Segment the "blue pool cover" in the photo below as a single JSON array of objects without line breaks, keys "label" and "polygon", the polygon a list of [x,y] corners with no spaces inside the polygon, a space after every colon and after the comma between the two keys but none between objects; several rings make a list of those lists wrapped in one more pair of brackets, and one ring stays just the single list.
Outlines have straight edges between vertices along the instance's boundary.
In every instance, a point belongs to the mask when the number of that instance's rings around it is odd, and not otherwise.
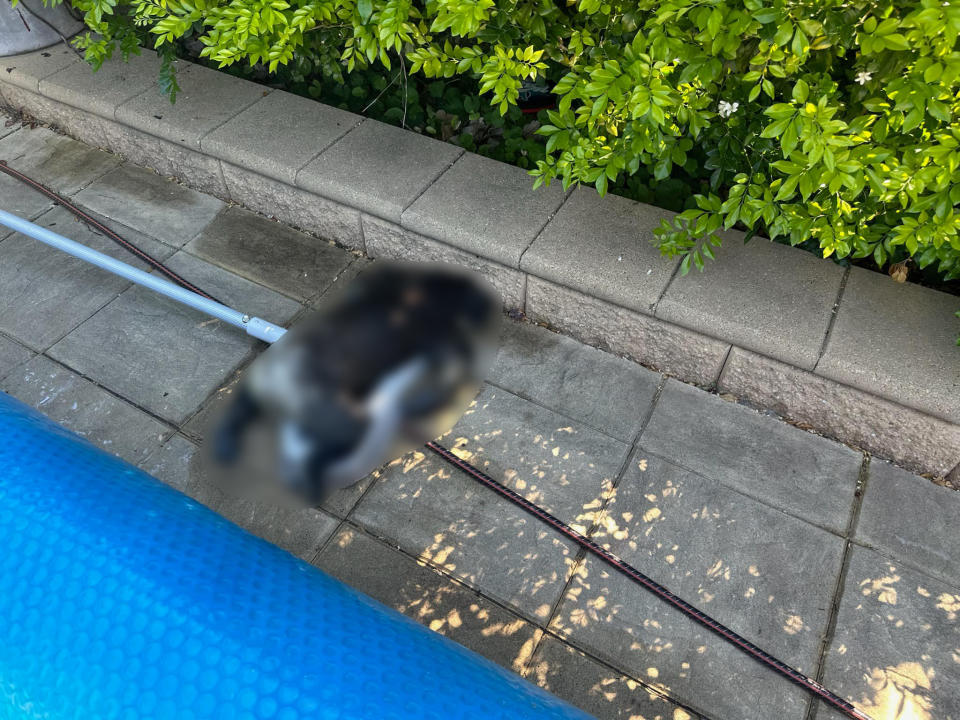
[{"label": "blue pool cover", "polygon": [[360,720],[582,718],[588,717],[498,666],[424,628],[279,549],[252,536],[196,502],[82,440],[0,392],[0,720],[34,718],[100,720],[135,718],[190,720],[204,718]]}]

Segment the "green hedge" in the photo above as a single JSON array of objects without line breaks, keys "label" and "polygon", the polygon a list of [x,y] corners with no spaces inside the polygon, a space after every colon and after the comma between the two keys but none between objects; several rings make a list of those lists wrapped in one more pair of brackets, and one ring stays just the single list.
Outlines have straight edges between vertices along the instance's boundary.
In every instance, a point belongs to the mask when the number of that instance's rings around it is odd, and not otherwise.
[{"label": "green hedge", "polygon": [[[342,80],[344,72],[370,68],[431,79],[467,78],[498,114],[510,113],[524,80],[549,81],[558,100],[539,130],[547,144],[532,166],[535,182],[587,183],[602,193],[642,175],[654,184],[680,178],[695,189],[688,208],[656,235],[663,253],[683,256],[683,271],[712,259],[720,228],[736,227],[796,244],[816,244],[826,257],[871,258],[880,268],[906,260],[949,281],[960,278],[960,121],[959,2],[936,0],[632,0],[581,0],[572,4],[547,0],[71,0],[101,37],[91,35],[78,42],[95,65],[116,48],[129,52],[145,31],[166,58],[177,40],[188,36],[202,43],[202,55],[223,67],[245,62],[274,73],[307,61],[328,82]],[[175,92],[175,78],[165,72],[165,89]]]}]

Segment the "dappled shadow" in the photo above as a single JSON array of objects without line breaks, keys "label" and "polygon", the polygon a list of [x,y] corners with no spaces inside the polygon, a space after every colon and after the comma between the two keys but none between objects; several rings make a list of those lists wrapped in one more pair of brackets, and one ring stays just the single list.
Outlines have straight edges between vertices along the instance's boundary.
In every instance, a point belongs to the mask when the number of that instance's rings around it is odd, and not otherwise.
[{"label": "dappled shadow", "polygon": [[647,685],[614,671],[550,636],[543,640],[533,661],[527,678],[540,686],[576,704],[597,717],[621,720],[694,720],[695,716],[690,712],[676,705]]},{"label": "dappled shadow", "polygon": [[[575,547],[558,533],[430,453],[416,451],[391,463],[352,516],[360,523],[393,540],[404,549],[498,599],[511,603],[530,617],[548,620],[576,557]],[[627,449],[623,443],[575,424],[532,403],[495,388],[485,387],[455,428],[440,440],[455,453],[586,533],[596,519]]]},{"label": "dappled shadow", "polygon": [[404,549],[492,596],[514,605],[529,615],[546,620],[564,584],[575,555],[572,544],[557,533],[483,488],[433,455],[416,451],[390,464],[385,470],[383,478],[374,485],[354,512],[352,518],[378,535],[389,538]]},{"label": "dappled shadow", "polygon": [[583,533],[587,532],[597,519],[604,498],[609,493],[627,451],[625,444],[495,387],[485,386],[476,400],[453,429],[442,440],[458,456],[470,462]]},{"label": "dappled shadow", "polygon": [[393,548],[352,528],[343,528],[317,559],[317,565],[350,585],[359,589],[438,633],[445,635],[519,673],[525,672],[540,634],[533,625],[440,574],[423,562],[417,562]]},{"label": "dappled shadow", "polygon": [[960,618],[960,592],[910,569],[892,563],[874,551],[859,547],[854,549],[838,618],[836,634],[826,660],[825,680],[850,698],[862,710],[876,720],[940,720],[960,717]]},{"label": "dappled shadow", "polygon": [[[832,584],[839,570],[843,547],[841,539],[735,493],[722,485],[683,470],[640,449],[616,489],[599,524],[595,539],[631,564],[751,640],[802,670],[812,671],[818,655],[820,635],[826,631]],[[806,695],[599,561],[590,559],[575,573],[551,628],[635,678],[717,716],[745,718],[785,717],[804,708]]]}]

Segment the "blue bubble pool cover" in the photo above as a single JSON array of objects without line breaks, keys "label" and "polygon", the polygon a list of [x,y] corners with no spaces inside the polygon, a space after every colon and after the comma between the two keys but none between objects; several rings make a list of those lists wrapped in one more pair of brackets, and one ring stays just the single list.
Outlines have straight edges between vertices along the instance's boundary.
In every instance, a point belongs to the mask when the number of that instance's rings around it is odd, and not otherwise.
[{"label": "blue bubble pool cover", "polygon": [[252,536],[191,499],[77,437],[0,392],[0,720],[31,718],[101,720],[136,718],[189,720],[203,718],[363,720],[475,718],[479,719],[578,718],[588,717],[498,666],[424,628],[279,549]]}]

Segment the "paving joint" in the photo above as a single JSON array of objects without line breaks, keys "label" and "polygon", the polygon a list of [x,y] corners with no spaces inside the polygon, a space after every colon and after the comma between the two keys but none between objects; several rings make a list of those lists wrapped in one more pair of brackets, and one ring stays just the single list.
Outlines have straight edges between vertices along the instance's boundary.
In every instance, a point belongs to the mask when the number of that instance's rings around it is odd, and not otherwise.
[{"label": "paving joint", "polygon": [[[639,441],[652,416],[661,396],[667,380],[666,376],[661,376],[656,389],[650,402],[640,426],[636,432],[622,463],[608,489],[601,493],[601,504],[593,521],[585,534],[586,538],[592,538],[600,527],[600,523],[606,512],[610,502],[616,494],[617,488],[639,448]],[[545,626],[549,627],[554,623],[572,582],[579,572],[587,557],[587,549],[580,547],[576,556],[571,564],[565,581],[550,611]],[[530,657],[536,657],[542,643],[543,635],[536,642]]]},{"label": "paving joint", "polygon": [[851,267],[847,266],[841,280],[840,287],[830,315],[827,328],[814,366],[810,371],[815,373],[826,351],[839,311],[842,300],[851,272]]},{"label": "paving joint", "polygon": [[[564,197],[559,206],[549,214],[544,222],[540,226],[537,231],[521,252],[517,262],[517,269],[522,268],[524,256],[541,236],[554,217],[562,210],[572,195],[574,190],[568,190],[564,192]],[[524,288],[524,306],[526,301],[525,286]]]},{"label": "paving joint", "polygon": [[609,439],[624,445],[628,445],[629,441],[617,437],[585,420],[574,417],[558,409],[551,407],[536,399],[521,390],[510,389],[500,384],[493,380],[487,379],[484,383],[503,392],[526,401],[576,424],[584,427],[604,436]]},{"label": "paving joint", "polygon": [[178,433],[179,428],[168,420],[158,415],[152,411],[127,398],[71,366],[44,353],[37,353],[42,357],[98,388],[114,398],[138,410],[164,426],[168,431],[162,439],[161,444],[165,443],[174,435]]},{"label": "paving joint", "polygon": [[689,467],[678,460],[648,449],[641,441],[637,447],[645,454],[673,465],[692,475],[711,483],[716,483],[729,491],[747,499],[758,503],[774,511],[834,536],[844,538],[843,534],[822,524],[803,517],[782,507],[773,504],[769,501],[753,495],[739,488],[731,486],[716,478],[707,475],[702,472]]},{"label": "paving joint", "polygon": [[[618,674],[629,678],[644,688],[646,692],[653,694],[694,713],[701,720],[712,720],[711,716],[655,686],[632,672],[619,667],[597,656],[574,640],[565,637],[551,630],[548,623],[528,615],[519,609],[487,594],[437,565],[433,561],[411,553],[348,516],[339,523],[336,530],[324,541],[323,546],[314,556],[310,563],[316,567],[319,558],[341,530],[347,528],[363,534],[379,544],[426,568],[460,588],[479,597],[525,622],[540,633],[540,637],[530,654],[528,665],[536,656],[543,639],[549,637],[569,646],[598,664]],[[371,483],[354,506],[360,505],[360,499],[370,491],[374,483]],[[532,668],[527,667],[521,676],[526,678]]]},{"label": "paving joint", "polygon": [[[814,678],[819,683],[823,683],[827,655],[834,639],[838,622],[840,608],[847,577],[852,547],[852,540],[858,524],[864,495],[869,481],[870,463],[870,455],[864,452],[847,526],[843,536],[845,540],[840,566],[831,602],[827,625],[820,643]],[[821,701],[810,695],[805,720],[816,720]]]},{"label": "paving joint", "polygon": [[[406,230],[403,220],[403,216],[410,207],[411,207],[451,169],[463,156],[466,152],[461,148],[457,148],[459,151],[455,158],[446,165],[414,198],[401,209],[398,220],[398,225]],[[393,222],[385,218],[381,217],[374,212],[370,213],[386,222]]]},{"label": "paving joint", "polygon": [[674,267],[667,282],[659,294],[656,300],[649,309],[649,314],[657,318],[657,311],[660,304],[674,282],[676,278],[680,276],[680,271],[682,263],[678,262]]},{"label": "paving joint", "polygon": [[850,541],[852,546],[868,550],[887,560],[889,563],[909,569],[914,572],[924,576],[932,581],[945,585],[957,591],[960,597],[960,579],[947,576],[904,557],[895,556],[889,551],[881,547],[875,546],[853,537]]},{"label": "paving joint", "polygon": [[[203,147],[203,140],[222,127],[275,91],[273,88],[268,88],[258,96],[246,104],[240,107],[235,114],[225,119],[211,128],[197,139],[195,148],[189,148],[199,153],[208,154]],[[118,108],[122,106],[124,103],[119,103]],[[218,168],[220,164],[219,159],[217,159]]]},{"label": "paving joint", "polygon": [[718,392],[718,388],[722,377],[733,351],[733,344],[728,349],[721,364],[717,377],[710,387],[711,392]]}]

